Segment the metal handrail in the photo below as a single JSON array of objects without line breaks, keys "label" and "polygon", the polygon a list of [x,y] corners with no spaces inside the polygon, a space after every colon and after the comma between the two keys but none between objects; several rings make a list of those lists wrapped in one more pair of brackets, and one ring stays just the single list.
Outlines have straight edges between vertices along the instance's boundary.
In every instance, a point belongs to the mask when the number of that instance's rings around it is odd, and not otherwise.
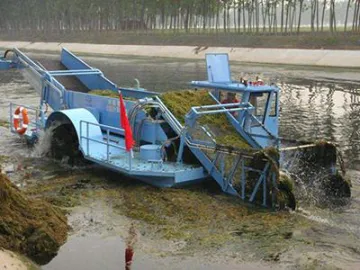
[{"label": "metal handrail", "polygon": [[94,126],[97,126],[105,129],[109,129],[114,130],[119,132],[119,134],[121,134],[120,132],[124,132],[124,129],[111,126],[103,124],[95,123],[83,120],[82,121],[81,119],[80,124],[83,122],[84,123],[88,123]]},{"label": "metal handrail", "polygon": [[[175,117],[168,109],[163,103],[157,95],[155,98],[159,105],[159,107],[163,112],[168,119],[167,119],[170,123],[170,124],[180,136],[183,136],[184,141],[189,148],[196,148],[202,150],[210,150],[216,152],[222,153],[235,156],[241,155],[244,157],[248,158],[252,158],[254,153],[259,152],[257,151],[245,151],[234,148],[229,151],[224,150],[226,149],[220,149],[216,147],[203,144],[193,143],[186,135],[187,129],[188,127],[181,125],[179,121]],[[212,141],[213,139],[210,135],[205,132],[205,134],[207,134]],[[226,105],[227,104],[219,104],[218,103],[219,107]]]},{"label": "metal handrail", "polygon": [[39,69],[38,71],[39,73],[45,70],[42,69],[42,68],[27,56],[21,52],[18,48],[15,48],[13,49],[16,55],[17,55],[17,59],[25,65],[25,66],[32,67],[36,70],[35,67]]},{"label": "metal handrail", "polygon": [[159,107],[163,110],[161,111],[166,112],[167,116],[170,118],[172,123],[179,129],[181,130],[177,130],[180,132],[183,127],[183,126],[177,119],[164,104],[160,99],[157,95],[155,98],[157,102],[158,102],[160,106]]},{"label": "metal handrail", "polygon": [[76,72],[75,71],[77,70],[62,70],[60,71],[48,71],[48,73],[52,76],[60,77],[63,76],[72,76],[89,75],[102,75],[101,71],[97,70],[80,70]]},{"label": "metal handrail", "polygon": [[48,71],[44,69],[37,64],[20,51],[17,49],[15,49],[15,53],[17,54],[17,58],[22,65],[26,68],[30,69],[36,77],[37,74],[38,79],[42,81],[47,85],[51,87],[59,94],[60,102],[61,106],[65,105],[64,104],[63,95],[63,90],[65,89],[60,89],[51,81],[46,80],[44,77],[45,74],[48,74],[51,79],[52,76],[51,71]]},{"label": "metal handrail", "polygon": [[[86,150],[87,156],[90,156],[89,153],[90,148],[89,141],[91,141],[106,145],[107,149],[106,154],[106,158],[107,162],[110,162],[110,146],[122,150],[126,150],[126,147],[125,147],[111,143],[109,137],[110,139],[110,129],[113,130],[120,132],[124,132],[124,129],[113,127],[106,125],[95,123],[89,122],[81,119],[80,124],[80,144],[82,148],[82,139],[86,139]],[[100,140],[94,139],[89,137],[89,127],[90,125],[97,126],[101,128],[106,130],[107,137],[105,142]],[[128,162],[129,164],[129,168],[131,171],[132,164],[131,159],[132,161],[132,152],[129,152],[129,158]],[[82,136],[83,130],[83,124],[86,124],[86,136]]]},{"label": "metal handrail", "polygon": [[[192,107],[192,111],[193,111],[198,114],[216,113],[229,112],[244,110],[253,110],[254,108],[254,106],[249,103],[244,103],[238,102],[236,103],[230,103],[220,104],[210,105],[198,106]],[[218,108],[222,108],[222,110],[215,110],[213,111],[211,110],[199,112],[199,110],[204,109],[216,109]],[[230,109],[225,109],[223,108],[227,108],[230,107]],[[235,106],[237,106],[237,108],[232,108]]]},{"label": "metal handrail", "polygon": [[249,107],[252,106],[250,103],[243,103],[239,102],[236,102],[232,103],[227,103],[215,104],[209,105],[197,106],[191,107],[196,109],[209,108],[217,108],[222,107],[220,108],[226,107],[224,108],[229,107],[230,107],[242,105],[249,105]]},{"label": "metal handrail", "polygon": [[[209,114],[214,114],[228,112],[245,111],[251,110],[254,108],[240,108],[242,107],[237,108],[233,108],[217,110],[210,110],[199,112],[195,109],[194,110],[195,106],[194,108],[193,106],[191,110],[198,115]],[[238,103],[237,105],[239,105]]]}]

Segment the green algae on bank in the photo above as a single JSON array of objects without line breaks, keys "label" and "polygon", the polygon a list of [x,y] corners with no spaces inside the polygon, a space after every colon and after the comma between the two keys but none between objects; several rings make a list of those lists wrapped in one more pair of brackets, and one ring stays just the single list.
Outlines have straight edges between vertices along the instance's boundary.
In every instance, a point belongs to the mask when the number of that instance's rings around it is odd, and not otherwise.
[{"label": "green algae on bank", "polygon": [[65,241],[67,237],[67,219],[62,211],[39,199],[33,199],[26,196],[15,186],[10,181],[6,176],[0,173],[0,247],[15,251],[25,255],[37,262],[42,263],[46,262],[54,256],[55,256],[59,248]]}]

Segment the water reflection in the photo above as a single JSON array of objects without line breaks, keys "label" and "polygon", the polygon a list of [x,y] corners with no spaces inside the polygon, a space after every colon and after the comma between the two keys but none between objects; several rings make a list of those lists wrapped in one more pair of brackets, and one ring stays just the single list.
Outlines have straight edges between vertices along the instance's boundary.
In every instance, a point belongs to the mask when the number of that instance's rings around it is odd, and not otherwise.
[{"label": "water reflection", "polygon": [[358,104],[359,100],[359,87],[356,83],[355,85],[336,83],[324,83],[302,79],[293,79],[283,78],[280,85],[282,90],[281,101],[282,110],[280,132],[282,136],[289,137],[296,139],[302,138],[307,139],[319,139],[323,138],[337,143],[341,146],[350,167],[353,167],[353,162],[358,160],[359,156],[359,140],[358,135],[359,131],[358,118],[360,112]]}]

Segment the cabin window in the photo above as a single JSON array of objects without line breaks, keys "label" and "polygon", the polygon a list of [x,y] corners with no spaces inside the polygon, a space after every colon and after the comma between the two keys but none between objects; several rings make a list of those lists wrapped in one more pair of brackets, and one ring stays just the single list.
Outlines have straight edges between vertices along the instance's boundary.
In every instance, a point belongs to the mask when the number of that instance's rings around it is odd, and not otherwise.
[{"label": "cabin window", "polygon": [[271,95],[272,98],[270,106],[271,106],[269,116],[273,117],[277,116],[277,94],[276,92],[272,92]]},{"label": "cabin window", "polygon": [[264,118],[266,110],[267,103],[269,95],[269,93],[251,93],[250,98],[250,102],[255,108],[254,116],[262,117]]}]

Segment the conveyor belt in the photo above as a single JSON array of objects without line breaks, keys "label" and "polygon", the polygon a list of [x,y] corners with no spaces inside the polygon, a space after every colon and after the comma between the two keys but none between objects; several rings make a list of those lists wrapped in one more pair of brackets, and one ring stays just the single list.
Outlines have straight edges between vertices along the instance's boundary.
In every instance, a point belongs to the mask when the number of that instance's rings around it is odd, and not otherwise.
[{"label": "conveyor belt", "polygon": [[[90,91],[86,86],[82,84],[80,80],[79,80],[74,76],[63,76],[61,77],[56,77],[57,80],[68,90],[86,93]],[[50,71],[57,70],[67,70],[67,69],[59,60],[47,59],[42,59],[40,60],[35,60],[39,65]]]}]

